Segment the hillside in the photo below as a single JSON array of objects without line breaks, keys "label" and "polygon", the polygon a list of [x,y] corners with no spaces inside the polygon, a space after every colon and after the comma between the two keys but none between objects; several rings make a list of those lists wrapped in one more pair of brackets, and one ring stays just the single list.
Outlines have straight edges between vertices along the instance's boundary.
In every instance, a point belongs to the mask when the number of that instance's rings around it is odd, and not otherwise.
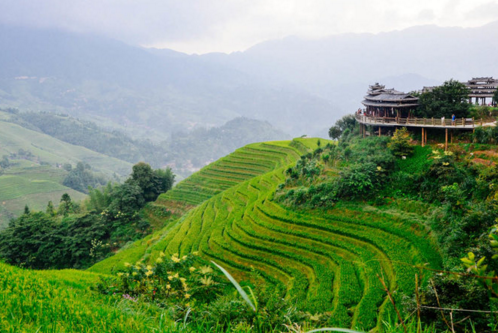
[{"label": "hillside", "polygon": [[2,171],[0,175],[0,230],[4,227],[11,217],[19,215],[27,204],[32,210],[44,210],[49,200],[57,205],[63,193],[67,193],[76,201],[85,198],[84,194],[62,185],[64,179],[69,173],[59,166],[66,164],[75,165],[79,162],[85,162],[91,165],[94,172],[105,175],[108,179],[115,179],[115,175],[125,176],[130,173],[132,164],[121,160],[104,155],[80,146],[69,144],[43,133],[25,128],[9,121],[10,115],[4,112],[0,112],[0,157],[4,156],[9,159],[10,166]]},{"label": "hillside", "polygon": [[[162,251],[170,255],[178,252],[181,256],[198,250],[202,256],[220,262],[240,280],[248,280],[252,267],[258,272],[260,282],[285,288],[287,295],[296,298],[301,309],[311,312],[332,312],[331,321],[335,326],[369,329],[375,327],[394,314],[376,275],[382,276],[391,291],[396,291],[397,299],[414,291],[414,276],[418,271],[416,266],[428,263],[429,267],[438,268],[442,264],[436,246],[428,235],[427,229],[416,218],[355,205],[343,205],[324,211],[294,209],[276,203],[273,198],[277,186],[285,180],[284,172],[289,165],[293,165],[303,153],[317,149],[317,139],[303,139],[290,142],[273,142],[245,147],[207,167],[182,182],[172,191],[159,199],[156,205],[178,206],[185,210],[195,206],[177,222],[169,224],[162,230],[90,268],[93,272],[108,273],[123,268],[124,262],[134,262],[142,258],[152,263]],[[227,172],[219,173],[225,167]]]},{"label": "hillside", "polygon": [[[219,64],[211,64],[196,56],[179,57],[172,52],[157,54],[142,48],[100,36],[71,33],[58,30],[47,30],[0,26],[0,47],[3,51],[0,57],[0,107],[16,107],[22,110],[37,110],[66,113],[82,119],[94,121],[105,126],[122,130],[136,138],[146,138],[156,141],[166,140],[173,133],[203,127],[219,126],[236,117],[244,117],[268,121],[279,129],[296,136],[312,132],[320,121],[331,121],[330,112],[332,105],[323,99],[297,88],[268,84],[247,74]],[[307,109],[311,118],[300,116],[303,108]]]},{"label": "hillside", "polygon": [[61,169],[57,169],[46,165],[42,166],[33,162],[22,160],[14,160],[10,162],[14,165],[5,171],[0,177],[0,230],[7,226],[8,221],[13,217],[20,215],[27,204],[31,210],[41,211],[45,210],[48,202],[51,201],[57,205],[64,193],[68,193],[73,201],[79,201],[87,196],[83,193],[79,192],[62,185],[62,181],[67,174],[67,172]]},{"label": "hillside", "polygon": [[46,134],[27,129],[16,124],[4,121],[0,121],[0,155],[9,155],[18,152],[20,148],[31,153],[41,161],[51,164],[51,165],[69,163],[74,165],[79,161],[84,161],[90,164],[94,169],[111,177],[115,172],[119,175],[127,175],[130,171],[132,164],[127,162],[98,153],[83,147],[70,144],[54,138]]},{"label": "hillside", "polygon": [[[10,316],[24,319],[19,321],[12,321],[3,313],[0,317],[0,325],[2,331],[13,332],[77,332],[114,332],[147,331],[151,326],[162,327],[168,320],[163,316],[151,318],[151,314],[161,313],[156,309],[148,309],[144,310],[132,304],[127,304],[125,299],[120,303],[131,311],[123,311],[116,307],[116,300],[95,292],[89,292],[89,288],[99,281],[99,275],[75,270],[47,271],[33,271],[16,268],[0,263],[0,308],[9,310]],[[52,320],[55,316],[58,320]]]}]

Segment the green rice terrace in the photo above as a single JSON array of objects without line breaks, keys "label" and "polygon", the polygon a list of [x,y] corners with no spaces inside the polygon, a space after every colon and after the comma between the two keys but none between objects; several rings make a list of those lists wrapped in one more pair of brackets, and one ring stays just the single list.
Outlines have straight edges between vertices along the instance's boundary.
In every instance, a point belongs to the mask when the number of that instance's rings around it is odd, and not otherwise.
[{"label": "green rice terrace", "polygon": [[[420,303],[418,291],[428,303],[434,295],[427,286],[434,283],[432,273],[447,270],[445,262],[452,250],[440,248],[447,234],[444,228],[432,228],[431,221],[449,218],[442,210],[421,199],[422,193],[433,193],[434,182],[429,177],[417,193],[414,184],[421,182],[408,174],[431,174],[433,168],[443,168],[447,174],[438,173],[439,181],[448,175],[449,168],[457,164],[455,154],[428,147],[410,147],[412,158],[396,160],[388,151],[392,148],[389,137],[360,139],[356,128],[355,137],[346,135],[338,142],[316,139],[301,139],[251,144],[209,165],[178,184],[146,207],[146,214],[155,231],[143,239],[128,244],[111,256],[97,263],[84,272],[72,270],[31,271],[0,264],[0,308],[9,310],[0,313],[0,325],[8,332],[26,331],[89,332],[126,332],[133,331],[184,332],[251,331],[256,328],[243,323],[221,326],[215,317],[225,315],[227,303],[204,314],[207,325],[189,326],[187,322],[203,316],[195,311],[196,303],[186,303],[172,311],[162,309],[160,303],[141,302],[120,290],[113,281],[117,275],[128,289],[133,285],[153,300],[160,291],[152,278],[161,271],[160,265],[166,260],[168,267],[178,267],[185,262],[181,276],[191,276],[181,279],[171,271],[165,272],[166,294],[176,280],[186,301],[191,297],[186,284],[195,273],[212,274],[213,270],[207,267],[194,267],[194,256],[219,264],[247,289],[261,290],[252,299],[265,300],[263,313],[274,313],[276,305],[264,293],[270,289],[279,295],[278,302],[291,306],[288,314],[280,313],[289,325],[264,329],[256,323],[259,331],[285,332],[306,332],[306,328],[335,327],[364,332],[416,332],[417,326],[414,304]],[[449,328],[429,323],[423,332],[440,332]],[[203,288],[222,280],[203,276]],[[240,305],[240,309],[227,317],[238,316],[248,310],[247,306]],[[297,313],[308,323],[302,327],[294,322]],[[360,185],[356,193],[346,184],[348,180]],[[362,200],[369,191],[382,199]],[[386,181],[390,169],[398,176],[393,182]],[[371,178],[363,180],[355,173],[358,168]],[[454,145],[466,156],[470,147]],[[475,168],[488,168],[490,164],[474,163]],[[235,290],[229,304],[237,304]],[[480,145],[474,149],[484,150],[487,146]],[[435,209],[436,214],[430,215],[430,208]],[[341,200],[346,194],[351,200]],[[46,318],[58,318],[53,323]]]},{"label": "green rice terrace", "polygon": [[174,225],[156,233],[92,267],[90,271],[107,274],[124,268],[125,262],[133,262],[143,258],[152,263],[162,251],[170,255],[177,253],[181,255],[197,251],[204,257],[222,264],[240,280],[248,279],[252,269],[259,271],[260,282],[283,286],[289,295],[297,298],[303,309],[312,313],[331,312],[332,323],[341,327],[372,329],[386,319],[392,309],[377,275],[382,277],[392,292],[412,294],[415,288],[414,275],[421,272],[416,266],[427,265],[435,269],[440,267],[441,261],[436,247],[424,226],[414,220],[380,212],[363,212],[359,209],[345,206],[323,213],[291,209],[273,202],[274,189],[285,180],[284,171],[288,165],[296,162],[305,149],[310,152],[316,148],[316,138],[291,142],[280,142],[249,145],[212,164],[180,183],[171,191],[160,197],[156,204],[170,204],[173,200],[193,208]]}]

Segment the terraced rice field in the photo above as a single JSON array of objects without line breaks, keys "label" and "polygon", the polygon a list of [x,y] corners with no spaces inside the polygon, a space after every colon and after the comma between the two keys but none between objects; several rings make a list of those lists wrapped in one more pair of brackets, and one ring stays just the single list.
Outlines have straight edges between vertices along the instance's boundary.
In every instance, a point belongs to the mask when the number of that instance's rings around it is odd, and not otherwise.
[{"label": "terraced rice field", "polygon": [[155,205],[165,206],[177,213],[183,213],[216,195],[240,183],[271,171],[283,165],[287,165],[296,159],[301,153],[298,149],[291,147],[285,142],[271,142],[267,143],[257,143],[246,146],[237,150],[233,153],[213,163],[191,176],[181,182],[170,191],[165,194],[161,195],[155,203]]},{"label": "terraced rice field", "polygon": [[[286,164],[294,163],[299,154],[289,153],[285,157],[279,153],[295,150],[287,142],[272,146],[264,146],[265,153],[256,153],[251,146],[232,156],[216,163],[215,170],[203,169],[202,173],[184,181],[191,186],[196,185],[196,179],[218,179],[206,176],[222,177],[221,168],[232,166],[233,173],[239,175],[237,159],[246,164],[249,155],[258,167],[273,164],[274,169],[234,185],[204,201],[176,224],[120,253],[115,257],[96,265],[92,270],[102,272],[121,267],[122,263],[144,257],[153,261],[160,251],[184,254],[197,250],[205,257],[223,265],[239,279],[246,279],[253,268],[260,273],[261,282],[280,286],[287,291],[287,296],[295,299],[300,308],[311,313],[332,312],[333,325],[368,330],[378,326],[393,309],[384,292],[379,277],[383,279],[398,301],[406,294],[412,295],[415,288],[415,274],[422,273],[418,267],[425,265],[435,268],[441,267],[441,259],[425,228],[416,221],[378,212],[366,212],[350,208],[336,208],[329,211],[297,211],[277,204],[272,199],[276,187],[283,182]],[[229,179],[235,183],[236,178],[227,173],[225,180]],[[200,183],[199,188],[204,188],[207,180]],[[281,156],[273,160],[268,156]],[[262,163],[257,165],[257,155]],[[274,149],[274,155],[269,152]]]},{"label": "terraced rice field", "polygon": [[144,309],[138,304],[89,291],[92,286],[100,280],[97,274],[73,270],[49,271],[32,271],[13,267],[0,263],[0,328],[0,332],[147,332],[154,331],[151,327],[159,328],[169,324],[169,319],[161,313],[160,309],[148,307]]}]

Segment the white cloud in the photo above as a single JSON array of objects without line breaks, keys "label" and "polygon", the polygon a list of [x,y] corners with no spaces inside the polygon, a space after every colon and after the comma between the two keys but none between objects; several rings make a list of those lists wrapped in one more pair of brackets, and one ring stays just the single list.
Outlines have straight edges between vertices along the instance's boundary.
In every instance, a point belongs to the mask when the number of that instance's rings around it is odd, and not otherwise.
[{"label": "white cloud", "polygon": [[54,27],[84,32],[100,33],[131,43],[150,46],[172,48],[180,51],[201,53],[212,51],[228,52],[245,49],[261,41],[293,35],[316,38],[334,34],[349,32],[359,33],[366,32],[376,33],[406,28],[415,25],[431,23],[446,26],[460,26],[465,27],[481,25],[498,18],[498,1],[482,0],[463,1],[458,0],[271,0],[72,0],[2,0],[0,7],[0,23],[44,27]]}]

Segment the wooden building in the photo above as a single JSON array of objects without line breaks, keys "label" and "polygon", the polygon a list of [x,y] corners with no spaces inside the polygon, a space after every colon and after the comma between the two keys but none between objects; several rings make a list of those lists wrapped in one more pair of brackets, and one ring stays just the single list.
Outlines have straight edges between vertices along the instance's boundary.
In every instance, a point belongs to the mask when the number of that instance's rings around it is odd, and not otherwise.
[{"label": "wooden building", "polygon": [[498,88],[498,81],[492,77],[476,77],[478,78],[473,78],[464,84],[470,89],[469,100],[472,104],[474,97],[475,99],[475,104],[487,105],[487,98],[491,104],[491,102],[494,94]]},{"label": "wooden building", "polygon": [[[492,102],[493,95],[498,88],[498,80],[491,77],[478,77],[470,79],[466,82],[462,82],[469,90],[469,103],[480,105],[486,105]],[[436,87],[424,87],[421,92],[428,92],[432,91]]]},{"label": "wooden building", "polygon": [[[362,103],[366,108],[363,112],[359,112],[354,115],[360,126],[360,133],[365,137],[367,134],[367,128],[371,128],[368,135],[371,135],[376,132],[381,136],[384,128],[384,133],[388,133],[397,128],[402,127],[418,128],[421,129],[421,143],[423,147],[428,141],[428,130],[433,131],[444,130],[445,136],[445,150],[449,149],[447,144],[453,141],[453,132],[457,130],[472,131],[478,126],[488,127],[491,126],[497,126],[497,122],[493,120],[489,120],[469,118],[423,118],[414,117],[412,112],[418,107],[418,97],[398,91],[394,89],[386,89],[384,85],[376,83],[370,87]],[[474,78],[465,84],[469,89],[469,99],[476,98],[476,102],[486,103],[486,98],[492,98],[494,93],[498,87],[498,80],[494,80],[491,76],[486,78]],[[422,92],[432,91],[435,87],[424,87]]]},{"label": "wooden building", "polygon": [[374,83],[376,84],[369,86],[369,89],[362,103],[365,107],[365,114],[378,117],[404,117],[402,118],[410,117],[413,110],[417,108],[418,104],[418,98],[412,95],[392,89],[386,89],[385,86],[378,83]]}]

